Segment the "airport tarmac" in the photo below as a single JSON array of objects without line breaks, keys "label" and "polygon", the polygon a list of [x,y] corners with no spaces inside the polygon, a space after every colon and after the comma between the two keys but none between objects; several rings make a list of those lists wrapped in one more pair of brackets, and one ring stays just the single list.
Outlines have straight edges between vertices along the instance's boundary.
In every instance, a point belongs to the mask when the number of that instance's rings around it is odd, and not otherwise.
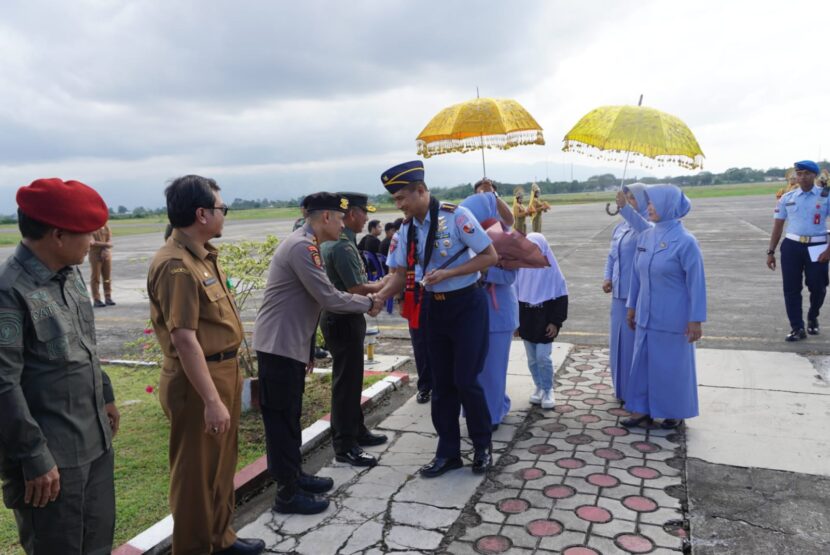
[{"label": "airport tarmac", "polygon": [[[699,241],[703,252],[707,282],[708,317],[700,347],[793,352],[805,354],[825,354],[829,347],[823,335],[793,344],[782,341],[789,330],[784,308],[780,272],[768,270],[765,264],[774,200],[772,196],[753,196],[700,199],[694,200],[692,210],[683,222]],[[560,264],[569,286],[569,318],[562,331],[561,339],[576,344],[607,345],[609,297],[600,290],[611,233],[621,217],[608,217],[602,204],[590,204],[557,206],[554,201],[552,210],[543,217],[543,229]],[[113,279],[116,307],[97,309],[96,315],[101,333],[99,339],[102,357],[118,356],[121,345],[142,330],[149,314],[144,293],[147,267],[162,238],[159,233],[116,237],[113,253]],[[246,239],[259,240],[272,233],[283,239],[291,232],[293,220],[234,221],[232,210],[228,215],[223,237],[216,243]],[[405,323],[398,315],[382,315],[378,323],[387,337],[407,337]],[[384,223],[398,217],[399,212],[386,212],[373,215]],[[249,328],[254,318],[253,305],[243,316]],[[0,249],[0,259],[14,251],[11,246]],[[83,272],[88,277],[88,266],[85,262]]]}]

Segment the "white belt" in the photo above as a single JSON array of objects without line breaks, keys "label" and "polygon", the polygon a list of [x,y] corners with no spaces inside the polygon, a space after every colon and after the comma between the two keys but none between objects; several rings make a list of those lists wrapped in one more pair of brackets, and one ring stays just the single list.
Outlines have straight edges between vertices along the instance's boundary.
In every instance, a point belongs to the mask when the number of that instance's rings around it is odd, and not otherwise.
[{"label": "white belt", "polygon": [[827,242],[827,234],[816,236],[801,236],[796,234],[786,233],[785,236],[788,239],[798,242],[807,244],[814,243],[823,243]]}]

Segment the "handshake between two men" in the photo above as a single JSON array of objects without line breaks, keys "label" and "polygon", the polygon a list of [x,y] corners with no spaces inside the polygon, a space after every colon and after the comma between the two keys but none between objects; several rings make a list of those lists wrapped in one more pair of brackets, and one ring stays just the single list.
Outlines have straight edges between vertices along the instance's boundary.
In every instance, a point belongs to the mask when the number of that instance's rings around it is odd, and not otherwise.
[{"label": "handshake between two men", "polygon": [[[368,312],[368,315],[373,317],[378,315],[389,298],[399,295],[403,291],[406,284],[405,272],[399,271],[388,274],[373,284],[377,284],[374,292],[368,293],[367,296],[373,302],[372,306]],[[419,283],[420,287],[424,288],[429,285],[435,285],[453,276],[454,269],[434,269],[428,272]]]}]

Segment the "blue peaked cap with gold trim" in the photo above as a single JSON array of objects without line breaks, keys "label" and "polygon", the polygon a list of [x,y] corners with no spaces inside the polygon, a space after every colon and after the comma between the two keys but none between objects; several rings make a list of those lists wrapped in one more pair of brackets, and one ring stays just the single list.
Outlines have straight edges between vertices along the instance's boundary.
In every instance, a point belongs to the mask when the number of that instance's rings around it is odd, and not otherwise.
[{"label": "blue peaked cap with gold trim", "polygon": [[424,182],[424,167],[423,162],[416,160],[397,165],[385,171],[381,176],[381,180],[385,188],[390,194],[394,194],[404,187],[412,183],[419,182]]}]

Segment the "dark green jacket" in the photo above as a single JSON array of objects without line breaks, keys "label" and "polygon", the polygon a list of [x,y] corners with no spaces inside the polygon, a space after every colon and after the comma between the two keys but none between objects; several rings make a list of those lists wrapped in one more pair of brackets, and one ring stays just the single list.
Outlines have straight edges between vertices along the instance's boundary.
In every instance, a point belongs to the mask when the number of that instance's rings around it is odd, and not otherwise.
[{"label": "dark green jacket", "polygon": [[367,283],[368,279],[362,257],[356,245],[356,234],[349,229],[344,229],[337,241],[326,241],[321,246],[321,252],[327,275],[334,286],[341,291],[346,291],[355,286]]},{"label": "dark green jacket", "polygon": [[5,478],[22,472],[27,480],[43,475],[53,466],[69,468],[88,464],[103,454],[111,447],[111,431],[104,405],[115,400],[109,377],[101,370],[96,348],[94,318],[88,291],[78,268],[68,267],[56,273],[51,271],[24,245],[19,244],[13,256],[0,265],[0,473]]}]

